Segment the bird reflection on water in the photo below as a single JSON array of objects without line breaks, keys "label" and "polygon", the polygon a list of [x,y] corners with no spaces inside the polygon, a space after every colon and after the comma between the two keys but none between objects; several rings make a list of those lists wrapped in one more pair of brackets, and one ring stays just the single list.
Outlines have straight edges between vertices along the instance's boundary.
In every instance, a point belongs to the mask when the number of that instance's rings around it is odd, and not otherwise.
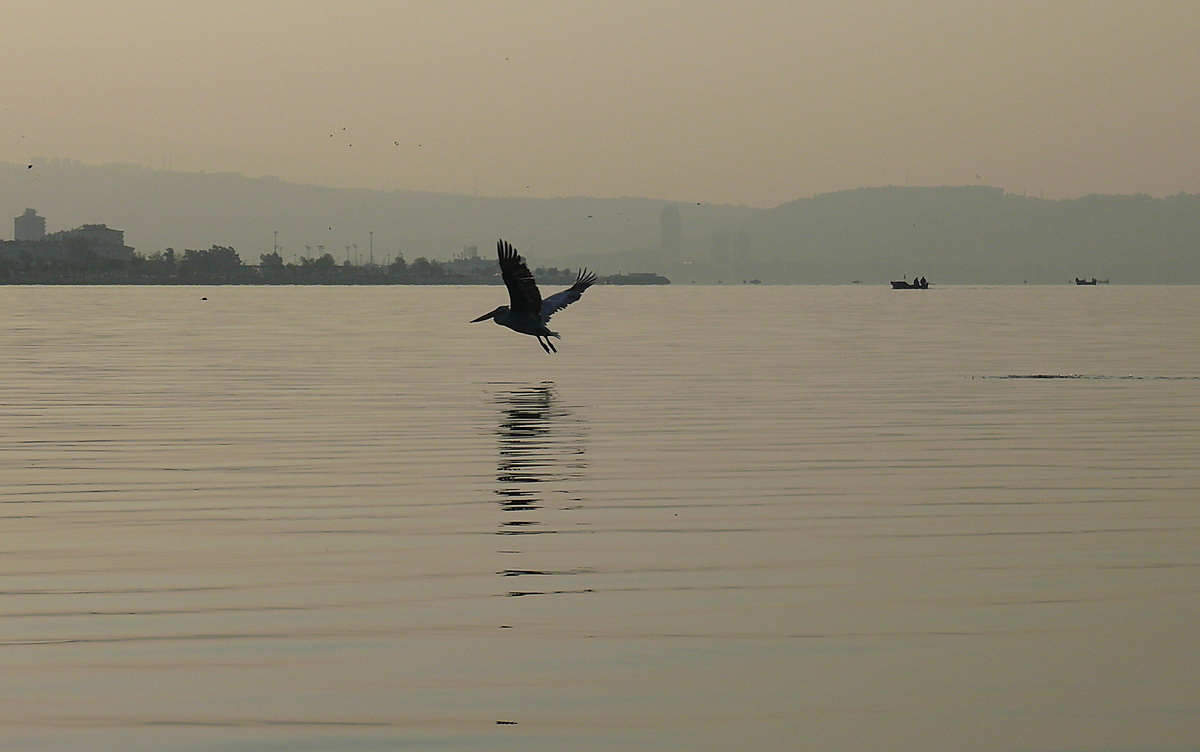
[{"label": "bird reflection on water", "polygon": [[[496,492],[505,511],[522,512],[542,508],[552,494],[563,496],[558,501],[578,502],[570,488],[570,481],[579,478],[586,465],[581,423],[571,412],[559,404],[552,381],[498,393],[496,400],[501,404],[501,417],[497,432],[499,451]],[[536,524],[525,520],[523,524]]]},{"label": "bird reflection on water", "polygon": [[[508,536],[541,535],[580,531],[578,519],[572,526],[570,516],[580,509],[581,500],[576,487],[586,468],[584,424],[573,412],[561,404],[552,381],[515,387],[497,393],[496,400],[500,407],[500,418],[496,433],[498,442],[497,487],[494,491],[505,514],[497,533]],[[566,575],[583,574],[588,569],[550,569],[513,566],[496,573],[504,577]],[[537,595],[588,591],[584,590],[508,591],[509,596]],[[523,555],[529,552],[509,549],[501,553]]]}]

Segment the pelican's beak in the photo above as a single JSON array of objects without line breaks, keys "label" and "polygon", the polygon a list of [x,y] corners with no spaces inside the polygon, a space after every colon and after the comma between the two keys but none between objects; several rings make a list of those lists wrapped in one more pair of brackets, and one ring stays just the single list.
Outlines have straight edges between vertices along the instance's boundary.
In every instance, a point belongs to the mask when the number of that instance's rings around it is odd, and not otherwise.
[{"label": "pelican's beak", "polygon": [[483,321],[489,319],[493,318],[497,311],[494,310],[477,318],[471,321],[470,323],[475,323]]}]

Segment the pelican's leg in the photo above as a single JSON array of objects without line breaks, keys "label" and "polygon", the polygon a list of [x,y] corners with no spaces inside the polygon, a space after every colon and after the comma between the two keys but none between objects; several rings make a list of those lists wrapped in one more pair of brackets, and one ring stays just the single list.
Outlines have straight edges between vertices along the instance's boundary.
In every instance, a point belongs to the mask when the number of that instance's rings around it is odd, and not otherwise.
[{"label": "pelican's leg", "polygon": [[550,353],[551,351],[550,347],[548,340],[540,336],[535,335],[538,342],[541,345],[545,352]]},{"label": "pelican's leg", "polygon": [[553,343],[549,337],[544,337],[545,342],[549,347],[550,352],[556,353],[557,351]]}]

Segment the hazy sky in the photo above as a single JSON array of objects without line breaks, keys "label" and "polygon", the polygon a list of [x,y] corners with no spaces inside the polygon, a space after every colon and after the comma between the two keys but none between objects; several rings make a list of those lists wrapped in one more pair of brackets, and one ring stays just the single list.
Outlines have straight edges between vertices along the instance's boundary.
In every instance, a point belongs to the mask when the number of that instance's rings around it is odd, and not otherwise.
[{"label": "hazy sky", "polygon": [[1091,193],[1200,193],[1200,2],[983,2],[976,0],[868,2],[672,2],[605,0],[594,2],[393,2],[5,1],[0,161],[20,162],[38,156],[259,175],[337,186],[508,196],[629,196],[770,206],[813,194],[868,185],[990,185],[1062,199]]}]

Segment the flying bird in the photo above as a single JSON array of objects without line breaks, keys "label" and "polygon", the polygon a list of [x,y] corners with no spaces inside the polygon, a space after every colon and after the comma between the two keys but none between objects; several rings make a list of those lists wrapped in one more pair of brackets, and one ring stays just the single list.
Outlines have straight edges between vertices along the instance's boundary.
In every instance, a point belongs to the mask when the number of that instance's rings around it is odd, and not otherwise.
[{"label": "flying bird", "polygon": [[470,323],[475,323],[490,319],[519,333],[535,336],[546,353],[557,352],[550,338],[561,338],[559,334],[550,330],[547,325],[552,315],[578,300],[581,296],[596,280],[595,274],[581,268],[574,285],[543,300],[535,280],[525,261],[508,242],[501,240],[497,244],[498,258],[503,280],[509,292],[510,306],[500,306]]}]

